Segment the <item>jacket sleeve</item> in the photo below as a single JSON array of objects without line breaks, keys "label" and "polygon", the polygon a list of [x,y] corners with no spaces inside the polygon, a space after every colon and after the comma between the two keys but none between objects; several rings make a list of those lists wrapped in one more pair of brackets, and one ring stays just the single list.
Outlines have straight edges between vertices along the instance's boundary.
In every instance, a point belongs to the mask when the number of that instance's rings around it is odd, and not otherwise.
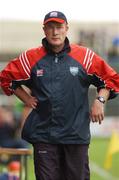
[{"label": "jacket sleeve", "polygon": [[30,73],[31,69],[30,65],[26,52],[23,53],[17,58],[10,61],[7,65],[0,73],[0,85],[3,90],[4,91],[7,96],[8,94],[8,96],[13,94],[14,93],[14,89],[18,86],[20,86],[20,84],[26,84],[24,83],[30,80]]},{"label": "jacket sleeve", "polygon": [[90,68],[88,70],[88,74],[93,75],[91,76],[95,78],[92,78],[94,82],[92,84],[96,85],[98,90],[102,88],[105,88],[110,89],[110,95],[109,99],[114,98],[119,92],[119,74],[110,66],[106,63],[106,61],[96,54],[94,52],[94,55],[90,63]]}]

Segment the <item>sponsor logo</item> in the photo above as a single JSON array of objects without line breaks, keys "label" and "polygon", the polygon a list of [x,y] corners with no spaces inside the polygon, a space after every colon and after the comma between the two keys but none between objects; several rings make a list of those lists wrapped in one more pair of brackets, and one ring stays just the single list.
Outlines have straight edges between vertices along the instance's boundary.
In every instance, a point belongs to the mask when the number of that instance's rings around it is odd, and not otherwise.
[{"label": "sponsor logo", "polygon": [[41,154],[46,154],[48,152],[45,150],[39,150],[38,153]]},{"label": "sponsor logo", "polygon": [[44,70],[43,69],[39,69],[38,71],[37,69],[37,76],[43,76],[44,72]]},{"label": "sponsor logo", "polygon": [[50,15],[50,17],[57,17],[58,15],[58,13],[54,11],[55,12],[51,12]]},{"label": "sponsor logo", "polygon": [[74,76],[76,76],[77,75],[79,70],[78,67],[70,67],[70,73]]}]

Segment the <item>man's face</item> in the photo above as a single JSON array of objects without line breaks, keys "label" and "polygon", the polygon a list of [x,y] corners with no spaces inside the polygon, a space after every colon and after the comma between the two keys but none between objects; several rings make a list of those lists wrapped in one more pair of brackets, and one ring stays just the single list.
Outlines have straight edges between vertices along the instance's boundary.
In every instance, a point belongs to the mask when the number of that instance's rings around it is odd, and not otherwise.
[{"label": "man's face", "polygon": [[53,46],[60,46],[65,43],[64,42],[64,41],[66,37],[68,29],[68,25],[66,23],[60,24],[62,23],[55,22],[51,21],[53,22],[48,22],[48,23],[44,25],[43,29],[47,39],[49,43]]}]

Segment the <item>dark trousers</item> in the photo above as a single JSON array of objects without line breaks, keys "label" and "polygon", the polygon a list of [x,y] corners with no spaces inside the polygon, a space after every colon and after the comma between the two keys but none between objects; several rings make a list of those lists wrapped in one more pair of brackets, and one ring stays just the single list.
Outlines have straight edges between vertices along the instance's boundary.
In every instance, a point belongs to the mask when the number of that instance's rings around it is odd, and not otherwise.
[{"label": "dark trousers", "polygon": [[50,144],[41,143],[39,144],[34,144],[34,162],[35,170],[36,180],[90,180],[90,173],[88,159],[88,149],[89,145],[66,145],[60,144],[56,145]]}]

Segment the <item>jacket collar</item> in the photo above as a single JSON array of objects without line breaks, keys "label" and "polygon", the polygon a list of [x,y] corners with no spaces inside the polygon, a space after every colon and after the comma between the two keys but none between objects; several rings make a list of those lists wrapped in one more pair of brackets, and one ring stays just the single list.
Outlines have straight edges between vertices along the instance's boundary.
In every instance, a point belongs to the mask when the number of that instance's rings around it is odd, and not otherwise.
[{"label": "jacket collar", "polygon": [[[51,46],[45,37],[44,39],[43,37],[42,42],[42,44],[44,48],[45,48],[48,53],[53,54],[54,54],[54,53],[51,48]],[[68,38],[66,36],[65,43],[65,44],[63,48],[58,54],[63,54],[61,53],[68,52],[66,53],[70,52],[71,49],[70,46]]]}]

